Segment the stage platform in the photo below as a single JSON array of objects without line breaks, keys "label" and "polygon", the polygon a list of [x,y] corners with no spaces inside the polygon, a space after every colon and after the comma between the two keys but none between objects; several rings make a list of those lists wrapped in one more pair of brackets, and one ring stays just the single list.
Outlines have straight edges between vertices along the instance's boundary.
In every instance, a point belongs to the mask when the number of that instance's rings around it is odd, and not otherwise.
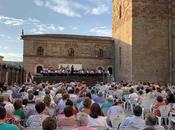
[{"label": "stage platform", "polygon": [[48,74],[46,75],[38,75],[34,76],[34,79],[33,80],[37,83],[46,82],[48,81],[50,83],[57,83],[63,81],[71,82],[72,81],[77,81],[82,82],[82,81],[86,82],[91,85],[95,85],[97,81],[98,82],[107,82],[107,74],[71,74],[73,75],[69,74],[61,74],[57,75],[53,74]]}]

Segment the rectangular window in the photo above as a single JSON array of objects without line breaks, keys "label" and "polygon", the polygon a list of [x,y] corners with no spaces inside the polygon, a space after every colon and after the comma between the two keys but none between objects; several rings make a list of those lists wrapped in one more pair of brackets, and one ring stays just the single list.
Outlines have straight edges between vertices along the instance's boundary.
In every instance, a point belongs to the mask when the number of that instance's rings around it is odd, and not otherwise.
[{"label": "rectangular window", "polygon": [[120,4],[119,9],[119,19],[121,19],[122,15],[122,8]]}]

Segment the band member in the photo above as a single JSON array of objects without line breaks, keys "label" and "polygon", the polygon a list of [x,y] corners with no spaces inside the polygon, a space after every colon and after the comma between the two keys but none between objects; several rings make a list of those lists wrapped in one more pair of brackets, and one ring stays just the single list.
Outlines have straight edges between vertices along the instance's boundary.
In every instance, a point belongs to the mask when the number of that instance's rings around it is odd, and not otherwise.
[{"label": "band member", "polygon": [[71,76],[74,72],[74,66],[72,64],[71,69]]}]

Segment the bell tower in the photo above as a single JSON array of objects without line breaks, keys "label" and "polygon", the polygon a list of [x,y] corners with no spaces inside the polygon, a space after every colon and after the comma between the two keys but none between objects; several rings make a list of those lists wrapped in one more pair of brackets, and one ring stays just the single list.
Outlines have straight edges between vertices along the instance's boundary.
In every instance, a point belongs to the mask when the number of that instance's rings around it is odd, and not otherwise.
[{"label": "bell tower", "polygon": [[112,13],[113,11],[112,22],[112,35],[115,41],[115,77],[117,80],[130,81],[138,81],[161,82],[169,82],[170,76],[170,66],[169,47],[170,43],[169,41],[170,33],[169,29],[170,25],[169,20],[169,0],[161,0],[157,1],[153,0],[113,0],[113,6]]}]

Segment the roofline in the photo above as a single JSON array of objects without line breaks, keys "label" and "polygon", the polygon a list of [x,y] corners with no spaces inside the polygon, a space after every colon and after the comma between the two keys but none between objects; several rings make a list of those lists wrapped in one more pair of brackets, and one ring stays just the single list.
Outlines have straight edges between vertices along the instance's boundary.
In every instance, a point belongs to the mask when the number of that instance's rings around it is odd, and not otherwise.
[{"label": "roofline", "polygon": [[84,35],[80,35],[66,34],[37,34],[35,35],[21,35],[21,39],[25,40],[23,39],[28,38],[61,38],[76,39],[87,39],[98,40],[102,40],[113,41],[113,38],[112,37],[102,36],[94,36]]}]

